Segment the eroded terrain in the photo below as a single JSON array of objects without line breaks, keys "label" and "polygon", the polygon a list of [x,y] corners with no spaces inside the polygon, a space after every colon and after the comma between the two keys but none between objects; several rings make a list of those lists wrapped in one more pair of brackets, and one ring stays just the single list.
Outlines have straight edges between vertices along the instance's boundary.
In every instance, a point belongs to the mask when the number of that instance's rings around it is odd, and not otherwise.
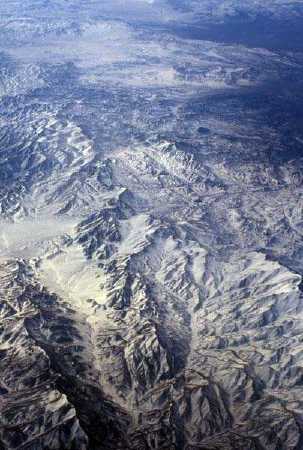
[{"label": "eroded terrain", "polygon": [[[180,35],[175,29],[178,24],[221,23],[227,17],[239,17],[239,2],[202,2],[128,1],[103,2],[55,1],[51,8],[48,1],[12,1],[0,7],[0,218],[0,449],[161,450],[303,450],[303,421],[302,201],[302,53],[278,48],[245,47],[242,42],[218,42]],[[302,20],[300,3],[273,1],[263,11],[273,19]],[[258,2],[241,4],[246,17],[257,17]]]}]

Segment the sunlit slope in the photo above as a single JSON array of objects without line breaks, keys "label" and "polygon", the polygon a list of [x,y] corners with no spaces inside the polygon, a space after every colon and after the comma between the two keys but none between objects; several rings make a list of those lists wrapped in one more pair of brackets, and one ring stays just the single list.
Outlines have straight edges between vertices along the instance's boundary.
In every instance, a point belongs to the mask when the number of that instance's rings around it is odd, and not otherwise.
[{"label": "sunlit slope", "polygon": [[[0,127],[0,449],[174,450],[302,450],[303,379],[302,312],[302,206],[302,55],[294,53],[176,37],[170,26],[179,21],[188,24],[210,14],[217,2],[192,2],[186,7],[175,2],[133,0],[129,2],[53,2],[11,2],[1,5]],[[275,16],[300,14],[299,5],[277,1],[265,8]],[[239,10],[239,2],[224,2],[212,20],[219,21]],[[244,7],[255,15],[259,2]]]}]

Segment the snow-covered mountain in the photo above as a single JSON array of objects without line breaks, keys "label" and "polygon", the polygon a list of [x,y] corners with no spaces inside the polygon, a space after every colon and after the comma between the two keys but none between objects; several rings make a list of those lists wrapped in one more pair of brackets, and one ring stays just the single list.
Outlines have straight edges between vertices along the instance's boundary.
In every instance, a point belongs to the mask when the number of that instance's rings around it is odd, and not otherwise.
[{"label": "snow-covered mountain", "polygon": [[[295,29],[303,20],[300,2],[176,1],[63,1],[17,0],[1,3],[0,8],[0,449],[53,450],[303,450],[303,259],[302,176],[303,114],[302,81],[303,55],[290,33],[287,49],[281,45],[280,21]],[[266,16],[273,28],[264,30],[268,40],[256,48],[243,34],[243,27],[259,26]],[[224,40],[221,29],[232,22],[242,26]]]}]

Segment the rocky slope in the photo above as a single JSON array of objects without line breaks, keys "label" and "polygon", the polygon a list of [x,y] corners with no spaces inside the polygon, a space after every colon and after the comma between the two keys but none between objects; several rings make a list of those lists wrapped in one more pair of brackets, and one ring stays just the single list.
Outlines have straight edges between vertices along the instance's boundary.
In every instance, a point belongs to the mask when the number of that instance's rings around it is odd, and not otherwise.
[{"label": "rocky slope", "polygon": [[[0,449],[161,450],[303,450],[302,233],[302,54],[183,38],[172,33],[171,23],[181,17],[189,23],[200,16],[197,9],[212,5],[191,2],[187,9],[177,3],[129,1],[129,11],[136,11],[137,27],[129,20],[122,3],[70,2],[22,2],[15,1],[0,7],[2,26],[0,33],[0,216]],[[291,3],[271,2],[270,7],[279,18],[285,7],[291,16],[301,11]],[[236,2],[226,2],[221,14],[223,18],[238,6]],[[167,30],[163,31],[163,16],[158,11],[166,12]],[[257,2],[251,8],[256,14]]]}]

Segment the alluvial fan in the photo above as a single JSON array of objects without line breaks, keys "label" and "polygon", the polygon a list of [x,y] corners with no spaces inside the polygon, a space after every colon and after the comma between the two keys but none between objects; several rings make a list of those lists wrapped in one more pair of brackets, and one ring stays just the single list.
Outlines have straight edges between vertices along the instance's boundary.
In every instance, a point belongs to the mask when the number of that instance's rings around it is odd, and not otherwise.
[{"label": "alluvial fan", "polygon": [[303,81],[303,5],[294,1],[189,0],[66,1],[14,0],[0,4],[0,450],[303,450],[303,153]]}]

